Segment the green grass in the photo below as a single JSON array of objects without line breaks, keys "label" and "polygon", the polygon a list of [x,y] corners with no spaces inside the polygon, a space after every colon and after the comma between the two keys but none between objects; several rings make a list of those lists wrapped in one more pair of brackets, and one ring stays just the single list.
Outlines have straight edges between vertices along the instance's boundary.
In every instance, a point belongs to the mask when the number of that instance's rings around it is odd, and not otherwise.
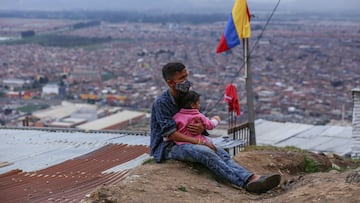
[{"label": "green grass", "polygon": [[307,151],[293,146],[278,147],[269,145],[264,145],[260,146],[254,145],[248,145],[250,146],[246,146],[245,151],[263,151],[267,150],[276,151],[284,151],[288,152],[288,151],[292,152],[307,153]]},{"label": "green grass", "polygon": [[254,151],[252,150],[263,151],[268,150],[272,151],[291,152],[295,152],[301,154],[304,158],[304,172],[307,173],[313,173],[320,172],[319,163],[318,165],[317,161],[311,158],[311,152],[292,146],[281,147],[269,146],[249,146],[244,150],[249,151]]},{"label": "green grass", "polygon": [[185,186],[181,185],[179,187],[178,185],[178,190],[183,192],[187,192],[187,190]]},{"label": "green grass", "polygon": [[156,162],[154,158],[149,158],[145,160],[144,160],[142,164],[142,165],[156,163]]},{"label": "green grass", "polygon": [[315,173],[320,171],[318,165],[316,161],[306,156],[304,157],[305,169],[305,173]]}]

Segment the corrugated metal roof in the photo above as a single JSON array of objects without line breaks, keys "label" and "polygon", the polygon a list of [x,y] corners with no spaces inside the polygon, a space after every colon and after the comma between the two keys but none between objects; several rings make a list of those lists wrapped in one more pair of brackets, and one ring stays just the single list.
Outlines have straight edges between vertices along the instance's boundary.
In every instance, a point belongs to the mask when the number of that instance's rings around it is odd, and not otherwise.
[{"label": "corrugated metal roof", "polygon": [[286,123],[272,122],[264,120],[258,120],[255,125],[256,138],[258,142],[260,139],[262,144],[267,144],[271,145],[279,143],[291,137],[312,127],[311,125],[295,123]]},{"label": "corrugated metal roof", "polygon": [[[351,151],[353,146],[352,131],[352,126],[326,126],[284,122],[276,122],[259,119],[255,121],[256,145],[269,145],[282,147],[287,146],[294,146],[306,150],[317,152],[328,152],[337,154],[343,156],[348,155]],[[223,140],[220,136],[226,135],[227,131],[226,129],[214,129],[208,133],[218,135],[218,138],[211,138],[215,144],[219,144]]]},{"label": "corrugated metal roof", "polygon": [[293,146],[310,151],[323,152],[331,152],[343,156],[348,154],[351,152],[352,140],[352,126],[324,126],[293,123],[287,123],[275,122],[259,119],[261,120],[256,120],[255,124],[256,140],[258,145],[288,146]]},{"label": "corrugated metal roof", "polygon": [[131,162],[131,160],[135,160],[139,157],[144,157],[143,154],[148,153],[149,149],[143,146],[132,146],[121,144],[110,144],[92,152],[49,167],[41,170],[30,172],[24,172],[16,170],[0,175],[0,202],[5,202],[9,203],[14,202],[25,202],[29,203],[34,202],[79,202],[85,195],[101,185],[108,185],[116,183],[124,179],[128,171],[127,169],[121,170],[113,170],[110,173],[105,171],[119,165]]},{"label": "corrugated metal roof", "polygon": [[48,109],[43,110],[34,112],[32,115],[40,119],[50,118],[59,119],[64,118],[69,116],[75,111],[81,108],[86,108],[95,109],[97,108],[96,105],[86,104],[77,104],[64,101],[63,101],[61,105],[55,106],[53,106]]},{"label": "corrugated metal roof", "polygon": [[[1,148],[0,161],[9,165],[0,168],[0,173],[19,168],[25,171],[29,171],[38,170],[48,166],[56,164],[77,156],[90,152],[108,144],[118,144],[141,145],[148,146],[150,142],[150,136],[141,136],[127,132],[122,133],[114,131],[88,131],[80,130],[74,131],[61,129],[57,130],[46,129],[41,130],[1,129],[0,130],[0,150]],[[351,152],[352,142],[352,127],[336,126],[323,126],[294,123],[284,123],[260,120],[255,121],[256,135],[257,145],[294,146],[308,150],[315,151],[332,152],[343,156]],[[213,141],[216,143],[221,139],[217,138]],[[217,134],[226,135],[226,132]]]},{"label": "corrugated metal roof", "polygon": [[102,172],[103,173],[119,172],[131,169],[135,167],[136,166],[140,165],[146,160],[150,158],[150,155],[148,154],[142,154],[142,155],[136,158],[129,161],[116,166],[107,170]]},{"label": "corrugated metal roof", "polygon": [[91,131],[87,132],[79,130],[53,129],[49,128],[40,130],[28,128],[10,129],[2,128],[0,131],[0,147],[1,151],[0,158],[0,162],[7,162],[11,164],[7,166],[0,168],[0,174],[15,169],[21,169],[25,171],[30,171],[39,170],[52,165],[57,164],[72,158],[77,157],[95,150],[109,144],[118,144],[139,145],[148,146],[150,142],[150,137],[146,136],[136,135],[136,133],[132,133],[111,131]]},{"label": "corrugated metal roof", "polygon": [[109,116],[104,117],[93,121],[88,122],[84,124],[77,126],[77,128],[87,130],[91,130],[89,129],[96,130],[100,130],[114,125],[120,123],[130,120],[139,116],[145,116],[145,113],[140,112],[136,111],[132,111],[124,110],[125,111],[121,111]]},{"label": "corrugated metal roof", "polygon": [[[48,202],[52,201],[63,202],[79,202],[84,195],[103,184],[110,184],[119,182],[125,177],[129,169],[138,165],[148,158],[150,137],[141,135],[141,132],[93,131],[45,128],[41,129],[31,128],[0,128],[0,161],[1,165],[0,170],[0,202]],[[352,127],[332,126],[317,126],[295,123],[282,123],[263,120],[259,120],[255,122],[257,145],[295,146],[306,150],[331,152],[341,155],[347,154],[351,151]],[[222,137],[216,137],[213,141],[218,141]],[[216,134],[227,135],[218,132]]]}]

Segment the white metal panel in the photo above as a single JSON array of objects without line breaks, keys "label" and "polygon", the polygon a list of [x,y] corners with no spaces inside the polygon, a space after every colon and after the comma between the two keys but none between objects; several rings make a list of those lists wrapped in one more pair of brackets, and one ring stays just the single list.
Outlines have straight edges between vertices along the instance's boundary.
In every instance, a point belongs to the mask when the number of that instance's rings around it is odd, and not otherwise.
[{"label": "white metal panel", "polygon": [[89,133],[78,131],[54,130],[31,130],[9,129],[0,129],[0,151],[0,162],[8,162],[13,164],[0,168],[0,174],[18,168],[27,171],[39,170],[46,167],[83,155],[112,143],[118,144],[141,145],[149,146],[150,140],[149,136],[132,135],[121,133]]},{"label": "white metal panel", "polygon": [[145,116],[145,113],[135,111],[131,111],[125,110],[123,111],[121,111],[109,116],[104,117],[81,125],[77,126],[77,128],[87,130],[100,130],[117,124],[122,123],[135,118],[139,116]]},{"label": "white metal panel", "polygon": [[325,152],[330,152],[335,153],[342,156],[348,154],[351,150],[351,142],[352,132],[351,127],[341,126],[322,126],[312,125],[285,123],[279,123],[263,120],[256,125],[255,126],[257,144],[262,145],[271,145],[283,147],[286,146],[294,146],[303,149],[312,151]]}]

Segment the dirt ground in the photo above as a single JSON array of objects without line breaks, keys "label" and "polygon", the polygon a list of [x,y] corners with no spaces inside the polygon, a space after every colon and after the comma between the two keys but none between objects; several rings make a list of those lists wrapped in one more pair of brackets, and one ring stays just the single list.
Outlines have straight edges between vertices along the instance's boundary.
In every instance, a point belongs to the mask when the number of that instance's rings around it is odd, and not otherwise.
[{"label": "dirt ground", "polygon": [[[167,161],[166,163],[158,164],[151,161],[132,170],[128,177],[121,184],[110,186],[102,186],[86,196],[81,203],[89,203],[132,202],[136,203],[159,202],[207,203],[248,202],[289,202],[293,203],[314,202],[331,202],[354,203],[360,202],[360,163],[357,161],[343,159],[335,155],[316,154],[283,150],[259,150],[257,151],[248,151],[242,152],[234,157],[235,160],[248,169],[259,174],[273,173],[276,172],[282,174],[282,180],[280,185],[276,188],[264,194],[252,194],[221,181],[205,168],[197,164],[178,162],[180,161]],[[321,172],[308,173],[312,171],[323,171]]]}]

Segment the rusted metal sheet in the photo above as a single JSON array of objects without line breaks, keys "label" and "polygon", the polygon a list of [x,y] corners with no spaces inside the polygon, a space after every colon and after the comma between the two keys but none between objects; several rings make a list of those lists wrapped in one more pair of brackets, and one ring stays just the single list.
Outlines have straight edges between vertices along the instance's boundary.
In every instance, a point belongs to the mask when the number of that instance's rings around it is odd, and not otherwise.
[{"label": "rusted metal sheet", "polygon": [[96,188],[103,185],[109,185],[117,183],[125,178],[129,170],[107,173],[102,173],[111,168],[129,161],[149,152],[149,148],[145,146],[137,145],[113,144],[109,144],[97,150],[84,155],[41,170],[30,172],[23,172],[20,170],[14,170],[0,175],[0,202],[14,203],[51,202],[78,202],[87,194]]}]

